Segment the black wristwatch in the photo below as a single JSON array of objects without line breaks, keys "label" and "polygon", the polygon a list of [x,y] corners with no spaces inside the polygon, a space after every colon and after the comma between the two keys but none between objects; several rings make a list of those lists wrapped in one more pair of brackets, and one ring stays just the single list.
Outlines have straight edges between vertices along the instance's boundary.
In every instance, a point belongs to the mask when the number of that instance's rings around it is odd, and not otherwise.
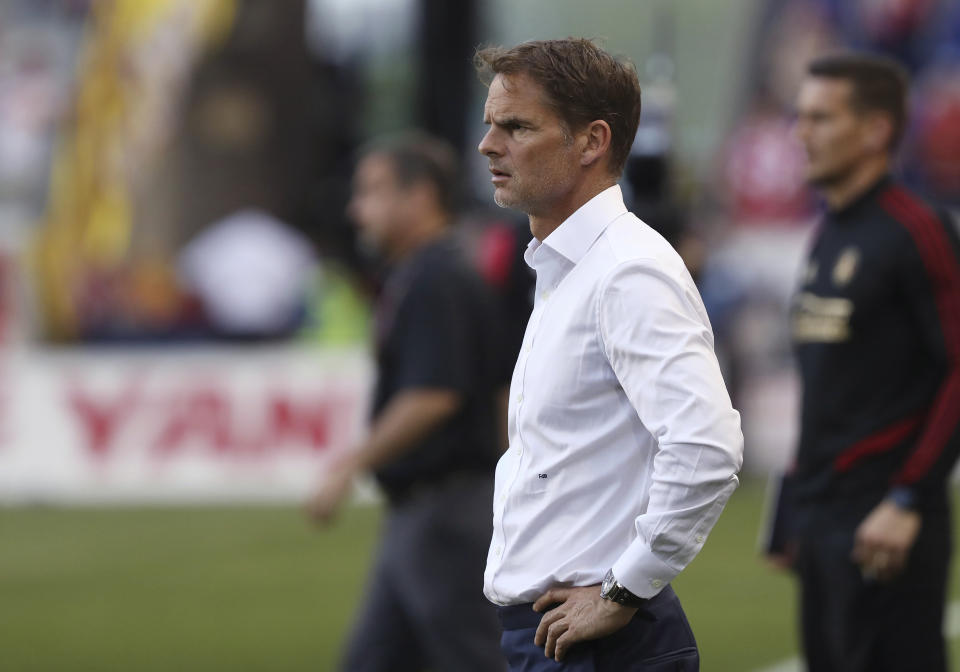
[{"label": "black wristwatch", "polygon": [[601,598],[626,606],[639,608],[645,605],[649,600],[639,597],[632,593],[625,587],[617,581],[613,574],[611,568],[606,574],[601,585]]}]

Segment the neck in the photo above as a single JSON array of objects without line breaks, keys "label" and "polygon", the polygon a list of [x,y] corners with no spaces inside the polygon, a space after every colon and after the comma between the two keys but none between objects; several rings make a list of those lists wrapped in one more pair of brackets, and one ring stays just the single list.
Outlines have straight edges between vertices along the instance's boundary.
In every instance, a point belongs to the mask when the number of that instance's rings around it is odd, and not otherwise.
[{"label": "neck", "polygon": [[411,256],[419,250],[445,235],[449,229],[447,216],[441,213],[434,213],[433,215],[425,216],[409,227],[405,236],[396,242],[389,254],[390,261],[397,263]]},{"label": "neck", "polygon": [[568,218],[581,207],[601,192],[616,184],[616,178],[604,174],[592,180],[586,181],[573,190],[559,203],[555,205],[549,213],[543,214],[529,214],[530,227],[534,237],[542,241],[561,225]]},{"label": "neck", "polygon": [[852,171],[841,179],[820,188],[830,209],[835,211],[840,210],[853,202],[867,191],[890,170],[890,159],[884,154],[862,162]]}]

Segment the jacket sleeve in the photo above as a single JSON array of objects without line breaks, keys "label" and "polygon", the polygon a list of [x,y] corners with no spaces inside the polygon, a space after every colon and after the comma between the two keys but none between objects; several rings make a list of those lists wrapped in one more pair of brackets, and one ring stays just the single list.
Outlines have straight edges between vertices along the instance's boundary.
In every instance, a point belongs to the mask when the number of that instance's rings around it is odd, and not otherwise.
[{"label": "jacket sleeve", "polygon": [[922,426],[918,439],[894,478],[892,485],[901,492],[906,489],[912,493],[917,507],[923,509],[924,503],[940,496],[960,452],[960,308],[960,248],[952,223],[943,220],[923,205],[902,211],[900,220],[909,233],[912,245],[906,245],[901,258],[901,280],[930,354],[943,369],[944,374]]}]

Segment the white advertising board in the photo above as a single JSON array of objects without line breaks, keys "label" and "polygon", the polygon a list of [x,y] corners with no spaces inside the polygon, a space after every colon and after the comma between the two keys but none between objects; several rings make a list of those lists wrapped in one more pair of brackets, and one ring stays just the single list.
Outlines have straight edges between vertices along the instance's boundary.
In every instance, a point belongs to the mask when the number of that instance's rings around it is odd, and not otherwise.
[{"label": "white advertising board", "polygon": [[29,350],[8,350],[0,359],[0,503],[37,503],[293,501],[306,496],[329,455],[355,442],[365,425],[373,365],[363,350],[322,350],[291,346],[240,347]]}]

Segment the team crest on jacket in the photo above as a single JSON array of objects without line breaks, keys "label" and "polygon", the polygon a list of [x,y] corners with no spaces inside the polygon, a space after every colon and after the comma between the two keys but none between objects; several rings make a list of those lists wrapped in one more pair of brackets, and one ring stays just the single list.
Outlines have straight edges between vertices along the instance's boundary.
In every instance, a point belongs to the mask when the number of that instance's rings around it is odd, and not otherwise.
[{"label": "team crest on jacket", "polygon": [[832,277],[834,284],[841,287],[847,285],[852,279],[856,272],[860,257],[860,253],[858,249],[854,247],[847,247],[840,254],[835,265],[832,272]]}]

